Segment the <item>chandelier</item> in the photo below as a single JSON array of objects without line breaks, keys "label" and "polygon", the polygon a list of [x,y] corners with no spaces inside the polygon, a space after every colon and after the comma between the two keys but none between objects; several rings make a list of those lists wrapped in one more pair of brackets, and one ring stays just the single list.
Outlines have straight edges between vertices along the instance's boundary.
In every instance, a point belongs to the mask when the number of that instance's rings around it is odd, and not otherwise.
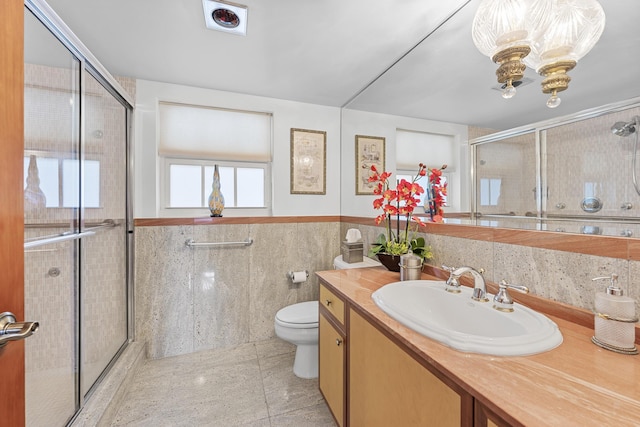
[{"label": "chandelier", "polygon": [[547,102],[547,107],[556,108],[561,101],[557,94],[567,89],[571,79],[567,73],[576,66],[577,62],[593,48],[604,30],[605,20],[604,12],[597,0],[483,0],[479,6],[472,24],[472,35],[474,43],[480,52],[492,59],[499,66],[496,72],[498,82],[504,85],[503,98],[511,98],[516,94],[516,86],[522,81],[527,65],[544,77],[542,84],[542,92],[551,95]]}]

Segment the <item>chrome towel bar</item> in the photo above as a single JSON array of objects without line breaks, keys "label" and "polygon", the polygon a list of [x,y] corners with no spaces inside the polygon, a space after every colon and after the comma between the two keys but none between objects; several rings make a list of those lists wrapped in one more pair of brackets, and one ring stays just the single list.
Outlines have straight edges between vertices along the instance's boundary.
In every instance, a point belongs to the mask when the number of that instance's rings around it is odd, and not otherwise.
[{"label": "chrome towel bar", "polygon": [[185,243],[186,246],[191,248],[196,247],[207,247],[230,246],[239,246],[237,245],[246,246],[250,246],[253,242],[252,238],[249,237],[243,241],[229,242],[206,242],[202,243],[194,242],[193,239],[188,239]]}]

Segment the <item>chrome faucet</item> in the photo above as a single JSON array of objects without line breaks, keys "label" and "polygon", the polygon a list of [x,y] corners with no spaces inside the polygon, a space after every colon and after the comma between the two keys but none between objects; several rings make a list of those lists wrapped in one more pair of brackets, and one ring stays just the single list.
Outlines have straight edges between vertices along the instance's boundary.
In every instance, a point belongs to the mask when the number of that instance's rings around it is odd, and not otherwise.
[{"label": "chrome faucet", "polygon": [[460,292],[458,278],[466,273],[470,273],[474,279],[474,287],[472,297],[475,301],[485,302],[489,301],[486,295],[486,285],[482,273],[484,273],[484,269],[477,270],[471,267],[465,266],[454,269],[445,267],[446,270],[450,272],[450,276],[445,285],[445,289],[450,292],[456,293]]}]

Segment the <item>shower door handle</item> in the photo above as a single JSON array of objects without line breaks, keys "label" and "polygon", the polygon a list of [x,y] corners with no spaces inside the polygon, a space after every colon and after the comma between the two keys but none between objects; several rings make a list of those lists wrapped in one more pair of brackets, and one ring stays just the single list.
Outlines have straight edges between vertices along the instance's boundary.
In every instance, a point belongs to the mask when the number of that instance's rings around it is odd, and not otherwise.
[{"label": "shower door handle", "polygon": [[86,231],[78,233],[64,233],[60,235],[53,237],[41,239],[24,243],[24,249],[30,249],[39,246],[55,243],[63,242],[73,240],[77,240],[81,238],[96,235],[95,231]]},{"label": "shower door handle", "polygon": [[22,340],[30,336],[39,329],[39,322],[16,322],[16,319],[13,313],[9,312],[4,312],[0,314],[0,349],[10,341]]}]

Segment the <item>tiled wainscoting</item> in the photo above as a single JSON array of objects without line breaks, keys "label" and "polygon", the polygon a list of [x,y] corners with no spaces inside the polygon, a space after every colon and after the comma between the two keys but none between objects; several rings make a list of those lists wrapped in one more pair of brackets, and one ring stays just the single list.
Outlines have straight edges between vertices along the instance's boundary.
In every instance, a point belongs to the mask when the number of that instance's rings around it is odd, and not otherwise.
[{"label": "tiled wainscoting", "polygon": [[[274,337],[273,318],[277,310],[292,303],[317,299],[318,285],[314,272],[333,268],[332,259],[340,253],[340,243],[348,228],[360,228],[366,249],[381,231],[370,219],[347,217],[342,221],[318,217],[317,221],[278,218],[241,224],[226,218],[227,223],[136,226],[136,340],[148,343],[148,357],[154,359],[205,350],[224,348]],[[616,273],[626,294],[640,301],[640,263],[631,239],[460,226],[435,225],[428,228],[425,238],[433,248],[435,257],[429,264],[456,266],[467,265],[485,269],[485,278],[495,283],[502,279],[529,287],[532,294],[593,311],[594,296],[599,287],[590,278]],[[255,242],[247,247],[189,248],[184,243],[189,239],[199,242],[241,241],[250,236]],[[308,270],[310,274],[306,283],[293,285],[285,274],[292,270]]]},{"label": "tiled wainscoting", "polygon": [[[169,226],[137,226],[135,232],[135,277],[136,341],[146,342],[149,358],[154,359],[212,349],[224,348],[274,337],[274,316],[279,309],[293,303],[318,299],[318,281],[313,272],[333,268],[333,260],[340,252],[339,222],[291,222],[287,223],[183,225]],[[199,247],[189,248],[184,243],[191,238],[196,242],[233,242],[242,241],[249,237],[253,239],[251,246]],[[287,276],[287,271],[309,271],[309,280],[293,285]]]}]

